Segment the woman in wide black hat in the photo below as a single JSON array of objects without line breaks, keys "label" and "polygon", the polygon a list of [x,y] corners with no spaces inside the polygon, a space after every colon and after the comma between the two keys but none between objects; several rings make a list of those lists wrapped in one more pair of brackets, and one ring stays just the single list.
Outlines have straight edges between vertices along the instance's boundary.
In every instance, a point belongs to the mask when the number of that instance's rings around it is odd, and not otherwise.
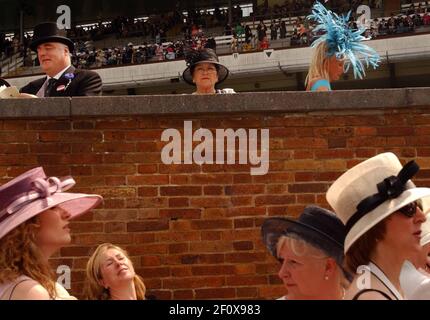
[{"label": "woman in wide black hat", "polygon": [[343,251],[343,244],[345,236],[345,228],[342,222],[331,211],[315,206],[307,206],[297,220],[286,218],[277,217],[266,219],[263,224],[261,230],[264,243],[273,256],[281,262],[281,267],[278,274],[287,290],[287,295],[282,299],[295,300],[334,300],[343,299],[345,288],[348,284],[347,275],[342,266],[344,256]]},{"label": "woman in wide black hat", "polygon": [[229,70],[224,65],[220,63],[215,51],[209,48],[205,48],[198,50],[192,50],[186,54],[186,59],[187,66],[182,75],[185,82],[192,85],[196,86],[196,91],[192,94],[205,94],[228,93],[234,93],[233,89],[216,90],[216,86],[222,83],[229,76]]}]

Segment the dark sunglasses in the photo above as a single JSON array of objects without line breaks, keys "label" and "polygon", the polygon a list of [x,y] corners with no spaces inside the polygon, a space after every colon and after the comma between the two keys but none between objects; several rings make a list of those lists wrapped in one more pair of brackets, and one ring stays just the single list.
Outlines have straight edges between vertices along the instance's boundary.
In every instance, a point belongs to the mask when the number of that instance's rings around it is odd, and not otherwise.
[{"label": "dark sunglasses", "polygon": [[417,208],[418,207],[420,207],[416,201],[411,203],[403,207],[398,210],[400,212],[406,216],[408,217],[412,217],[416,214]]}]

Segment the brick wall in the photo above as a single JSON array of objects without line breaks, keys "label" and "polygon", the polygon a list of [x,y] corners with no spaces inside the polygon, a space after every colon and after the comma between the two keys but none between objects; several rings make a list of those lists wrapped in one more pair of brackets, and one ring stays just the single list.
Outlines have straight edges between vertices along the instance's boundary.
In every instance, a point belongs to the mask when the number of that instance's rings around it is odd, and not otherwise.
[{"label": "brick wall", "polygon": [[[430,185],[430,104],[414,103],[415,99],[407,99],[409,106],[384,103],[388,99],[386,93],[378,93],[382,102],[374,107],[358,109],[347,106],[328,108],[320,103],[326,95],[315,95],[315,108],[298,111],[281,105],[276,111],[216,111],[191,115],[174,113],[164,114],[101,115],[58,117],[21,115],[9,118],[4,115],[0,121],[0,175],[2,183],[35,166],[43,166],[49,176],[72,175],[78,183],[72,191],[102,194],[105,203],[97,209],[72,223],[73,242],[53,259],[53,264],[64,264],[72,267],[72,293],[79,297],[84,278],[84,270],[91,249],[103,242],[113,242],[129,251],[138,273],[144,278],[149,292],[159,299],[223,299],[274,298],[283,295],[284,289],[277,276],[278,264],[266,251],[260,240],[260,225],[265,217],[280,215],[296,216],[308,203],[326,206],[325,193],[332,181],[348,168],[367,158],[384,151],[393,151],[404,161],[415,157],[422,169],[416,178],[417,185]],[[250,165],[166,165],[161,162],[160,151],[166,143],[160,140],[162,131],[167,128],[183,129],[183,120],[192,120],[194,128],[220,129],[225,128],[270,128],[270,168],[268,174],[261,176],[250,176]],[[295,100],[279,93],[280,103],[291,104]],[[332,94],[327,106],[333,106],[332,100],[341,98]],[[276,101],[276,94],[272,94],[271,101]]]}]

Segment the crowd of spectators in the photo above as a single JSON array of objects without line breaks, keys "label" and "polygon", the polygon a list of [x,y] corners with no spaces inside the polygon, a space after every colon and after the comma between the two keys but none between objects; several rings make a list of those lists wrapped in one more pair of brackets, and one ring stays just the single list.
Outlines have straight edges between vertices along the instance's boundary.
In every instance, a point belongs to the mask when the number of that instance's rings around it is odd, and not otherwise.
[{"label": "crowd of spectators", "polygon": [[[172,60],[183,58],[187,50],[209,47],[216,50],[216,43],[213,37],[208,38],[202,30],[217,26],[224,26],[224,35],[232,36],[231,45],[231,52],[238,52],[270,49],[271,42],[288,38],[291,46],[309,45],[313,40],[311,32],[313,25],[306,19],[302,19],[299,15],[307,15],[314,0],[287,0],[283,6],[277,5],[269,7],[266,0],[264,4],[254,7],[254,20],[261,14],[272,18],[270,24],[254,21],[251,25],[243,23],[242,11],[239,6],[232,7],[232,17],[233,25],[228,24],[228,12],[217,7],[212,14],[204,11],[189,10],[187,15],[176,11],[165,14],[149,16],[146,20],[126,17],[118,17],[109,22],[104,22],[100,19],[99,23],[91,26],[81,27],[75,27],[68,31],[68,36],[76,42],[76,49],[72,56],[72,63],[79,68],[90,68],[119,65],[138,64],[155,61]],[[425,25],[430,25],[430,0],[424,5],[413,5],[405,8],[403,13],[386,18],[369,21],[361,20],[367,30],[367,36],[375,37],[413,31],[418,27]],[[0,53],[2,58],[21,52],[25,59],[25,65],[32,65],[31,56],[26,48],[31,38],[26,34],[22,45],[17,35],[11,39],[6,39],[4,34],[0,34]],[[357,7],[364,1],[328,0],[326,5],[341,13]],[[92,43],[109,35],[114,35],[124,45],[96,49]],[[289,17],[292,11],[297,18],[292,25],[292,31],[287,32],[287,25],[280,17]],[[383,0],[371,0],[364,2],[374,8],[380,8]],[[142,42],[135,45],[126,39],[133,36],[143,38]],[[353,28],[358,28],[356,21],[361,19],[357,15],[353,15],[350,22]],[[280,18],[273,18],[279,14]]]}]

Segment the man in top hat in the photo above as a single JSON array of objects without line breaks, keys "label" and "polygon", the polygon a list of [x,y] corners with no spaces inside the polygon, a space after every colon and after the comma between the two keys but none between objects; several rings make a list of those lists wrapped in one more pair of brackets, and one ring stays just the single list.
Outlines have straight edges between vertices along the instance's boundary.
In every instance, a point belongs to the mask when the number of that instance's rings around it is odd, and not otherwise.
[{"label": "man in top hat", "polygon": [[37,53],[41,68],[47,76],[31,82],[22,88],[21,92],[35,95],[39,97],[90,96],[100,95],[102,84],[101,78],[96,72],[88,70],[77,70],[71,64],[71,59],[70,55],[74,48],[73,42],[68,38],[64,36],[64,30],[59,30],[56,23],[47,22],[35,26],[33,39],[30,44],[30,48]]}]

